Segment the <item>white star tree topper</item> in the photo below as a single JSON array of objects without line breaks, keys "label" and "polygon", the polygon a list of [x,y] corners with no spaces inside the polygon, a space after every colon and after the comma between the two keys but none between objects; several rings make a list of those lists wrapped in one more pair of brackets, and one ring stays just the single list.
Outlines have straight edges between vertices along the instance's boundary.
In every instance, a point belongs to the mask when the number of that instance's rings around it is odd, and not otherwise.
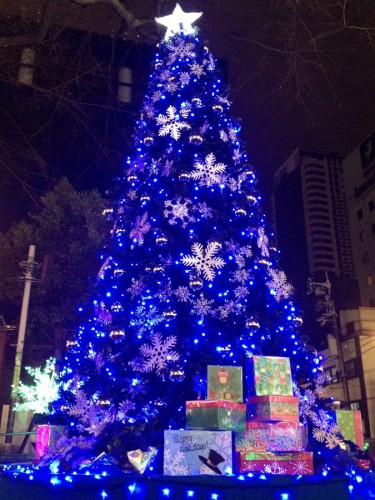
[{"label": "white star tree topper", "polygon": [[192,24],[194,22],[202,16],[202,12],[193,12],[187,13],[182,10],[179,4],[177,4],[172,14],[162,17],[155,18],[156,22],[168,28],[163,39],[167,39],[173,36],[173,35],[182,31],[186,34],[192,34],[196,31]]}]

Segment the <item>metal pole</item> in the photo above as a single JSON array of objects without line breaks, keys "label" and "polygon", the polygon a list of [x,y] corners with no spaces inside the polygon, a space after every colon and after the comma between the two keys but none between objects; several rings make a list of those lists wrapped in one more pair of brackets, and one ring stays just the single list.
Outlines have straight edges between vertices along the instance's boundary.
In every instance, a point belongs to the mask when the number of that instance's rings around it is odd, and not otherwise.
[{"label": "metal pole", "polygon": [[350,402],[350,398],[349,391],[348,382],[345,371],[344,357],[342,347],[339,331],[337,323],[338,319],[333,300],[330,297],[329,299],[331,302],[333,314],[333,325],[334,335],[336,342],[338,357],[340,368],[340,374],[343,385],[343,390],[345,402],[348,403]]},{"label": "metal pole", "polygon": [[12,434],[14,429],[15,413],[14,409],[18,400],[18,391],[22,361],[27,320],[28,310],[30,297],[31,285],[34,280],[33,276],[33,272],[35,261],[35,246],[30,244],[29,248],[28,259],[26,263],[23,263],[25,270],[24,278],[25,282],[20,319],[14,368],[12,382],[12,388],[6,433],[10,435],[6,435],[5,445],[6,451],[11,451],[12,439]]}]

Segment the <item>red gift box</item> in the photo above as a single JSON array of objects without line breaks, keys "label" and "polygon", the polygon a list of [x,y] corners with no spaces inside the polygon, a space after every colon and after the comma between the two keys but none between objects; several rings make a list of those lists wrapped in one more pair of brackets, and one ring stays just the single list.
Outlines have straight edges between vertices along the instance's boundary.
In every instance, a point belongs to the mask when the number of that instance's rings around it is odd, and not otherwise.
[{"label": "red gift box", "polygon": [[297,422],[273,422],[251,421],[246,423],[246,431],[240,432],[236,432],[235,437],[235,450],[239,452],[260,451],[285,452],[288,451],[302,451],[306,443],[306,428]]},{"label": "red gift box", "polygon": [[313,458],[313,452],[305,452],[285,453],[257,452],[240,452],[236,454],[236,468],[238,473],[253,472],[258,473],[282,475],[314,475]]},{"label": "red gift box", "polygon": [[299,421],[298,406],[298,398],[291,396],[256,396],[248,398],[250,421],[280,421],[297,422]]}]

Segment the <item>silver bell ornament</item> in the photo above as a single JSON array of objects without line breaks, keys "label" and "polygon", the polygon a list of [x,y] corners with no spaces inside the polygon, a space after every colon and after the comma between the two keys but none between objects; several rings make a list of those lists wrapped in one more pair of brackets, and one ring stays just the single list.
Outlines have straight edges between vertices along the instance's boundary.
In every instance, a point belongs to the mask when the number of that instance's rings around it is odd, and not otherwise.
[{"label": "silver bell ornament", "polygon": [[171,368],[169,372],[169,377],[171,381],[175,383],[179,383],[183,381],[185,378],[185,372],[181,366],[176,366],[172,368]]},{"label": "silver bell ornament", "polygon": [[192,290],[196,291],[200,290],[203,286],[204,283],[202,278],[195,274],[192,274],[189,279],[189,285]]}]

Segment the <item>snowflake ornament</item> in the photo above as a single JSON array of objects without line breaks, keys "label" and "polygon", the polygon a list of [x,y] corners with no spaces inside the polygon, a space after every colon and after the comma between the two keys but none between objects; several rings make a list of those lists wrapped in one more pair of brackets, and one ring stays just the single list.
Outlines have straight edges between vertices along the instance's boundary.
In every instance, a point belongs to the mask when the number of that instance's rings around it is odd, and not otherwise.
[{"label": "snowflake ornament", "polygon": [[195,163],[195,170],[189,173],[189,177],[195,180],[198,180],[200,186],[211,186],[215,184],[219,184],[223,181],[220,175],[224,173],[226,169],[226,165],[223,163],[216,163],[216,158],[213,153],[209,153],[206,157],[204,163],[199,161]]},{"label": "snowflake ornament", "polygon": [[136,242],[139,246],[143,245],[144,241],[144,235],[150,230],[151,226],[149,222],[147,220],[148,216],[148,212],[145,212],[142,216],[138,216],[136,219],[133,229],[131,230],[129,234],[129,238],[133,240],[136,240]]},{"label": "snowflake ornament", "polygon": [[152,101],[155,102],[159,101],[161,99],[162,95],[163,95],[161,91],[155,91],[152,96]]},{"label": "snowflake ornament", "polygon": [[182,38],[176,44],[172,43],[166,45],[170,52],[169,56],[168,65],[172,64],[178,59],[182,59],[195,58],[194,44],[189,42],[185,42]]},{"label": "snowflake ornament", "polygon": [[213,281],[215,277],[215,269],[220,269],[225,266],[225,261],[220,257],[214,256],[221,248],[219,244],[215,242],[208,243],[206,250],[201,243],[193,243],[191,250],[193,254],[192,256],[184,256],[181,260],[183,264],[190,267],[194,267],[198,274],[202,274],[207,281]]},{"label": "snowflake ornament", "polygon": [[259,227],[258,230],[258,235],[257,244],[259,249],[260,247],[262,256],[269,257],[269,251],[268,246],[269,240],[267,236],[263,227]]},{"label": "snowflake ornament", "polygon": [[166,91],[167,92],[171,94],[175,93],[178,89],[178,87],[177,83],[170,81],[168,81],[165,85],[165,87],[164,87]]},{"label": "snowflake ornament", "polygon": [[211,208],[204,202],[202,203],[198,203],[198,210],[201,216],[206,219],[214,217],[213,216],[213,212]]},{"label": "snowflake ornament", "polygon": [[[157,125],[161,126],[159,130],[159,136],[165,136],[169,134],[173,139],[178,140],[181,135],[181,130],[186,129],[190,129],[191,127],[186,121],[180,120],[180,116],[177,112],[177,109],[173,106],[169,106],[166,111],[166,115],[159,114],[156,120]],[[185,109],[181,109],[181,115],[183,118],[187,118],[189,112]]]},{"label": "snowflake ornament", "polygon": [[180,82],[182,86],[188,85],[190,81],[190,74],[187,72],[182,72],[180,75]]},{"label": "snowflake ornament", "polygon": [[202,76],[206,74],[206,73],[203,66],[198,64],[199,63],[194,63],[190,65],[190,68],[192,75],[196,76],[198,79]]},{"label": "snowflake ornament", "polygon": [[189,288],[185,286],[179,286],[174,292],[174,294],[177,298],[179,302],[190,302],[192,295]]},{"label": "snowflake ornament", "polygon": [[189,199],[179,198],[175,200],[166,200],[164,203],[165,208],[164,212],[164,217],[168,219],[168,223],[172,225],[180,224],[183,229],[191,222],[195,222],[195,217],[191,215],[191,211],[194,209],[192,201]]},{"label": "snowflake ornament", "polygon": [[201,293],[199,298],[196,300],[192,302],[193,308],[191,312],[191,314],[195,314],[201,318],[208,315],[212,314],[213,310],[212,309],[212,305],[214,302],[214,300],[210,300],[205,297],[203,293]]},{"label": "snowflake ornament", "polygon": [[234,152],[232,158],[235,164],[239,163],[243,155],[242,154],[240,151],[240,149],[234,149]]},{"label": "snowflake ornament", "polygon": [[142,294],[144,289],[145,285],[142,279],[137,280],[133,279],[132,284],[127,290],[131,295],[131,299],[133,300],[136,297]]},{"label": "snowflake ornament", "polygon": [[144,335],[153,331],[154,327],[164,321],[164,317],[155,306],[151,306],[147,309],[143,306],[139,306],[135,311],[135,317],[130,322],[131,327],[136,327],[137,331],[137,335],[140,337]]},{"label": "snowflake ornament", "polygon": [[287,282],[287,278],[284,272],[271,269],[266,269],[272,280],[266,283],[271,292],[275,297],[275,301],[279,302],[283,299],[287,299],[292,293],[293,289],[292,285]]},{"label": "snowflake ornament", "polygon": [[164,339],[160,333],[157,333],[151,337],[151,345],[145,344],[140,347],[140,352],[143,358],[141,372],[150,372],[155,371],[159,376],[167,368],[167,364],[170,362],[178,361],[181,355],[171,349],[176,345],[177,340],[176,336],[169,336]]}]

